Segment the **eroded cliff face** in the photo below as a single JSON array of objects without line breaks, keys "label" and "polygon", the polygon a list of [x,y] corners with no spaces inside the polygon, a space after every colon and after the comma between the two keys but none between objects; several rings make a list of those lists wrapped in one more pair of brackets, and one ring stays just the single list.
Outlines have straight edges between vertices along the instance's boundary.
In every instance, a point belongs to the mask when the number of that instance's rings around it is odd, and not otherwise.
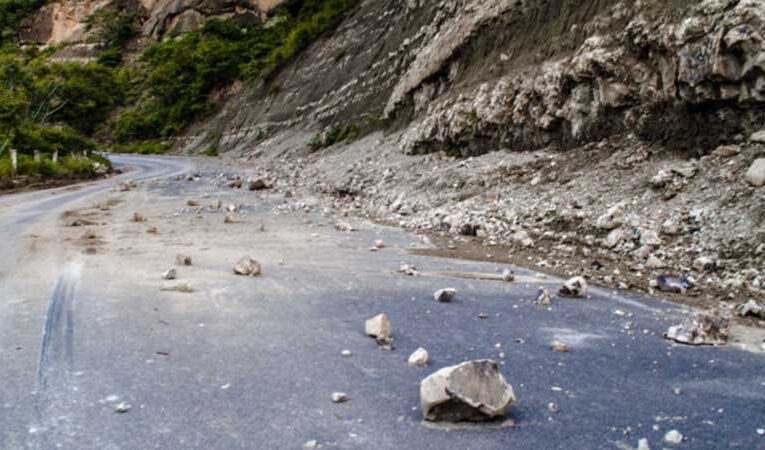
[{"label": "eroded cliff face", "polygon": [[[284,0],[131,0],[126,3],[126,8],[136,13],[141,19],[140,35],[144,37],[159,40],[198,29],[204,21],[211,17],[235,17],[243,23],[261,20],[269,11]],[[72,44],[83,44],[88,40],[85,20],[97,10],[114,4],[114,0],[58,0],[46,4],[22,24],[20,36],[23,42],[41,45]]]},{"label": "eroded cliff face", "polygon": [[467,156],[500,149],[522,150],[557,146],[565,148],[629,131],[648,141],[708,150],[753,127],[762,118],[765,101],[765,52],[761,41],[765,33],[765,5],[757,0],[656,1],[570,0],[522,1],[498,0],[454,0],[439,2],[408,0],[363,1],[338,30],[318,41],[274,78],[254,91],[234,96],[218,117],[191,131],[182,144],[188,151],[204,147],[214,135],[223,150],[256,145],[266,133],[297,126],[318,129],[334,123],[361,123],[371,118],[387,120],[389,130],[404,130],[399,148],[409,154],[445,150]]}]

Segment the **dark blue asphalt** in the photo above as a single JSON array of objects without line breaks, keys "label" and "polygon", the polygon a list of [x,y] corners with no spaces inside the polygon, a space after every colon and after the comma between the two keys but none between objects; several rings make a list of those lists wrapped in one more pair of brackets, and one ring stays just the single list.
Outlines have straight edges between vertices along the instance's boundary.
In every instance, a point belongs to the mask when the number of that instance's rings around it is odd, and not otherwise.
[{"label": "dark blue asphalt", "polygon": [[[540,284],[554,290],[558,282],[515,268],[520,281],[509,283],[426,276],[406,277],[394,272],[404,260],[424,271],[497,272],[499,265],[410,255],[405,251],[416,237],[377,226],[346,235],[326,227],[309,231],[322,235],[314,244],[285,249],[285,266],[266,267],[263,278],[224,278],[229,287],[224,299],[202,291],[187,298],[189,307],[180,312],[160,300],[156,289],[148,290],[114,279],[107,285],[94,274],[83,273],[78,294],[77,327],[73,342],[77,389],[57,407],[67,413],[66,423],[27,443],[41,449],[50,442],[77,449],[300,449],[305,441],[316,440],[324,448],[363,449],[614,449],[623,443],[635,447],[640,438],[648,438],[651,448],[716,449],[765,449],[765,438],[755,431],[765,427],[765,356],[733,348],[695,348],[672,345],[660,335],[686,315],[680,308],[655,299],[594,288],[588,300],[554,299],[550,310],[532,304]],[[512,428],[497,424],[448,430],[424,426],[419,408],[419,381],[441,367],[477,358],[498,358],[504,352],[502,370],[519,398],[511,410]],[[363,332],[364,320],[383,311],[391,317],[396,351],[381,351]],[[409,368],[405,359],[418,347],[426,347],[432,360],[428,369]],[[459,291],[456,302],[442,305],[432,300],[433,290],[452,286]],[[102,400],[113,393],[134,406],[128,414],[113,414],[113,405]],[[660,442],[670,428],[681,431],[688,441],[675,447]],[[549,345],[555,338],[571,345],[569,353],[554,353]],[[367,247],[381,236],[390,248],[372,254]],[[345,391],[351,400],[343,404],[332,404],[330,394]],[[546,410],[550,401],[561,406],[557,415]],[[339,355],[344,348],[352,351],[351,358]]]}]

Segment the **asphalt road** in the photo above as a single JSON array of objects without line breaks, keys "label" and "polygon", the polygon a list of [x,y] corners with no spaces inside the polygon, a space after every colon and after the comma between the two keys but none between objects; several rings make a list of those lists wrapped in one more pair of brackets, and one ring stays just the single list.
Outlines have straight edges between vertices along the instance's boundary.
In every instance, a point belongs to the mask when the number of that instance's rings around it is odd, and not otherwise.
[{"label": "asphalt road", "polygon": [[[318,215],[277,214],[280,201],[254,200],[247,222],[223,232],[220,226],[206,225],[192,237],[169,233],[165,245],[183,246],[195,255],[195,267],[188,269],[197,292],[187,294],[159,292],[153,266],[165,254],[137,247],[143,237],[122,230],[106,237],[115,248],[93,258],[74,258],[42,233],[65,210],[103,196],[119,179],[79,187],[0,198],[0,239],[6,243],[0,267],[0,448],[71,449],[298,449],[312,439],[324,448],[363,449],[607,449],[636,447],[639,438],[647,438],[652,448],[765,448],[765,438],[756,431],[765,427],[765,355],[734,348],[677,347],[660,335],[688,314],[684,309],[657,299],[594,288],[588,300],[556,300],[549,310],[532,304],[540,285],[554,290],[560,282],[517,267],[518,281],[510,283],[464,279],[443,275],[458,272],[495,273],[502,268],[495,264],[416,256],[406,250],[419,239],[394,229],[362,223],[356,233],[339,233],[329,226],[309,227],[329,220]],[[444,427],[423,423],[419,404],[419,381],[438,368],[476,358],[497,359],[519,398],[506,423]],[[162,184],[144,186],[132,201],[165,208],[184,203],[189,194],[210,193],[210,184],[168,180],[197,164],[190,160],[119,156],[114,162],[139,169],[120,178],[163,179]],[[229,266],[210,247],[264,255],[264,276],[257,278],[232,277]],[[392,320],[396,351],[381,351],[363,332],[364,319],[385,311]],[[421,345],[429,351],[432,361],[426,370],[407,367],[406,357]],[[437,304],[431,292],[449,286],[459,290],[455,303]],[[394,272],[403,259],[432,275],[405,277]],[[670,429],[678,429],[687,440],[676,447],[660,441]],[[556,338],[571,345],[568,353],[552,352],[549,345]],[[180,212],[155,222],[166,228],[186,217]],[[338,390],[349,394],[349,402],[334,405],[329,396]],[[257,234],[254,223],[267,220],[273,232]],[[369,253],[371,241],[383,238],[388,248]],[[130,405],[128,413],[114,413],[120,401]],[[558,414],[547,411],[550,401],[561,406]],[[188,213],[188,225],[204,221]]]}]

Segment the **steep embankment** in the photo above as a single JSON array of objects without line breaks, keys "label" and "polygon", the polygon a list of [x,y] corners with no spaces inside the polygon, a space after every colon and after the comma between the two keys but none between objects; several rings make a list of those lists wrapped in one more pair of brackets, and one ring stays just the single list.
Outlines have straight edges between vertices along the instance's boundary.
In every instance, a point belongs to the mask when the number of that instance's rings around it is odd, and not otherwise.
[{"label": "steep embankment", "polygon": [[[249,163],[283,190],[324,194],[340,209],[408,227],[481,238],[488,244],[505,244],[528,263],[560,272],[588,274],[602,284],[646,288],[661,273],[684,273],[698,280],[706,299],[763,297],[765,242],[765,195],[752,162],[763,155],[762,138],[749,136],[764,125],[765,83],[765,6],[754,0],[657,1],[555,0],[536,2],[463,0],[442,2],[363,0],[336,31],[321,38],[267,82],[232,96],[220,113],[187,133],[177,146],[184,152],[197,152],[214,145],[229,156]],[[357,132],[385,131],[353,143],[312,152],[306,144],[318,131],[331,130],[319,144],[352,140]]]}]

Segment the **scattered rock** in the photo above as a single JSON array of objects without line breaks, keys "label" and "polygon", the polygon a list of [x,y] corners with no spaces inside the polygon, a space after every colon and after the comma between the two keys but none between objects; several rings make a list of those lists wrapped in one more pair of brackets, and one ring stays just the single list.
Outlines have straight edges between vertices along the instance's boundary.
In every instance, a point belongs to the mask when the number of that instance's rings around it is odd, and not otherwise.
[{"label": "scattered rock", "polygon": [[655,255],[650,255],[645,264],[646,267],[650,269],[660,269],[665,268],[668,266],[667,265],[662,259]]},{"label": "scattered rock", "polygon": [[755,187],[760,187],[765,186],[765,158],[757,158],[752,164],[746,173],[745,176],[746,181],[751,185]]},{"label": "scattered rock", "polygon": [[116,405],[115,410],[116,413],[123,414],[127,412],[131,409],[131,405],[128,404],[124,402],[120,402],[120,403]]},{"label": "scattered rock", "polygon": [[420,387],[421,407],[425,419],[429,421],[444,421],[448,422],[489,420],[506,415],[515,399],[514,391],[499,371],[497,362],[490,360],[475,360],[444,368],[430,375],[422,381]]},{"label": "scattered rock", "polygon": [[649,444],[648,439],[646,438],[642,438],[638,441],[638,445],[636,450],[651,450]]},{"label": "scattered rock", "polygon": [[91,226],[97,225],[97,223],[89,220],[80,218],[81,219],[77,219],[70,223],[71,228],[72,227]]},{"label": "scattered rock", "polygon": [[250,256],[245,256],[240,259],[236,264],[233,269],[234,273],[238,275],[249,276],[259,276],[261,273],[261,266],[255,259]]},{"label": "scattered rock", "polygon": [[699,272],[710,272],[714,271],[717,267],[716,260],[708,256],[700,256],[694,260],[692,265],[693,269]]},{"label": "scattered rock", "polygon": [[192,264],[192,260],[191,256],[180,254],[179,253],[176,257],[176,265],[187,266],[191,266]]},{"label": "scattered rock", "polygon": [[665,435],[663,439],[665,443],[672,444],[679,444],[683,442],[684,438],[684,437],[679,431],[675,430],[669,430]]},{"label": "scattered rock", "polygon": [[640,245],[648,247],[660,247],[663,243],[657,232],[652,230],[641,230],[639,239]]},{"label": "scattered rock", "polygon": [[750,136],[750,141],[754,143],[761,143],[765,144],[765,130],[761,130],[754,133]]},{"label": "scattered rock", "polygon": [[335,223],[335,228],[337,231],[346,232],[353,232],[358,230],[355,227],[348,223],[337,223],[336,225]]},{"label": "scattered rock", "polygon": [[309,450],[315,449],[318,448],[318,442],[315,440],[308,440],[303,446],[304,449]]},{"label": "scattered rock", "polygon": [[577,276],[570,279],[565,282],[561,287],[558,292],[558,296],[562,297],[573,298],[582,298],[586,297],[588,289],[588,284],[586,280],[581,276]]},{"label": "scattered rock", "polygon": [[561,341],[557,340],[553,341],[551,346],[552,346],[553,351],[557,352],[564,353],[569,351],[569,346]]},{"label": "scattered rock", "polygon": [[341,403],[346,402],[348,399],[348,395],[342,392],[335,392],[331,394],[331,398],[334,403]]},{"label": "scattered rock", "polygon": [[596,221],[596,227],[601,229],[608,230],[612,230],[617,228],[623,224],[625,220],[624,217],[623,207],[621,204],[617,204],[609,209],[606,213],[599,217]]},{"label": "scattered rock", "polygon": [[163,291],[173,291],[183,293],[192,293],[195,291],[194,290],[189,284],[185,283],[180,283],[176,285],[171,287],[164,287],[160,289]]},{"label": "scattered rock", "polygon": [[376,339],[378,344],[382,346],[390,346],[392,342],[392,327],[387,314],[383,313],[365,321],[365,334]]},{"label": "scattered rock", "polygon": [[187,201],[187,205],[190,207],[197,207],[199,206],[199,202],[195,200],[190,199]]},{"label": "scattered rock", "polygon": [[417,271],[416,267],[413,266],[408,264],[403,264],[399,267],[398,272],[409,276],[413,276],[417,275]]},{"label": "scattered rock", "polygon": [[145,222],[146,220],[144,216],[140,213],[138,212],[134,212],[132,219],[133,222]]},{"label": "scattered rock", "polygon": [[234,217],[233,213],[227,213],[224,219],[224,223],[227,224],[231,224],[236,223],[235,217]]},{"label": "scattered rock", "polygon": [[506,282],[510,282],[514,281],[514,274],[512,270],[508,269],[504,269],[502,273],[502,280]]},{"label": "scattered rock", "polygon": [[426,367],[428,364],[429,354],[424,348],[420,347],[411,354],[408,359],[408,365],[411,367]]},{"label": "scattered rock", "polygon": [[656,287],[663,292],[685,294],[687,290],[691,289],[693,286],[693,282],[689,278],[685,277],[663,275],[656,278]]},{"label": "scattered rock", "polygon": [[159,233],[158,228],[153,226],[154,227],[150,227],[145,231],[149,234],[157,234]]},{"label": "scattered rock", "polygon": [[242,180],[240,179],[236,179],[230,182],[229,182],[228,186],[232,188],[238,189],[242,187]]},{"label": "scattered rock", "polygon": [[730,336],[730,319],[718,311],[709,311],[711,312],[701,313],[682,324],[670,327],[664,336],[667,339],[680,343],[690,345],[724,345],[728,340]]},{"label": "scattered rock", "polygon": [[163,273],[162,278],[162,279],[167,280],[175,280],[177,277],[177,273],[176,269],[172,268]]},{"label": "scattered rock", "polygon": [[754,300],[749,300],[749,301],[736,307],[736,311],[739,316],[744,317],[749,317],[749,316],[761,319],[765,319],[765,306],[761,305]]},{"label": "scattered rock", "polygon": [[137,187],[137,185],[134,180],[129,180],[119,184],[118,189],[118,190],[122,192],[126,192],[131,190]]},{"label": "scattered rock", "polygon": [[385,247],[385,244],[383,240],[378,240],[380,239],[376,240],[375,239],[374,246],[377,249],[381,249]]},{"label": "scattered rock", "polygon": [[561,410],[560,409],[559,405],[553,402],[549,402],[547,406],[549,412],[553,413],[557,413]]},{"label": "scattered rock", "polygon": [[251,191],[259,191],[263,190],[270,189],[271,186],[263,179],[257,179],[249,181],[248,185],[248,189]]},{"label": "scattered rock", "polygon": [[237,209],[236,205],[232,204],[227,205],[227,208],[226,208],[229,213],[233,213],[237,211]]},{"label": "scattered rock", "polygon": [[341,351],[341,356],[345,357],[349,357],[352,356],[352,352],[351,351],[346,349]]},{"label": "scattered rock", "polygon": [[549,291],[544,288],[540,288],[537,297],[535,301],[536,304],[542,306],[547,306],[551,305],[552,301],[551,295]]},{"label": "scattered rock", "polygon": [[453,301],[456,295],[456,290],[452,288],[444,288],[446,289],[441,289],[437,291],[433,294],[434,298],[437,302],[444,303],[448,303]]},{"label": "scattered rock", "polygon": [[490,316],[486,313],[484,312],[480,312],[482,313],[479,313],[479,318],[482,319],[486,319]]}]

